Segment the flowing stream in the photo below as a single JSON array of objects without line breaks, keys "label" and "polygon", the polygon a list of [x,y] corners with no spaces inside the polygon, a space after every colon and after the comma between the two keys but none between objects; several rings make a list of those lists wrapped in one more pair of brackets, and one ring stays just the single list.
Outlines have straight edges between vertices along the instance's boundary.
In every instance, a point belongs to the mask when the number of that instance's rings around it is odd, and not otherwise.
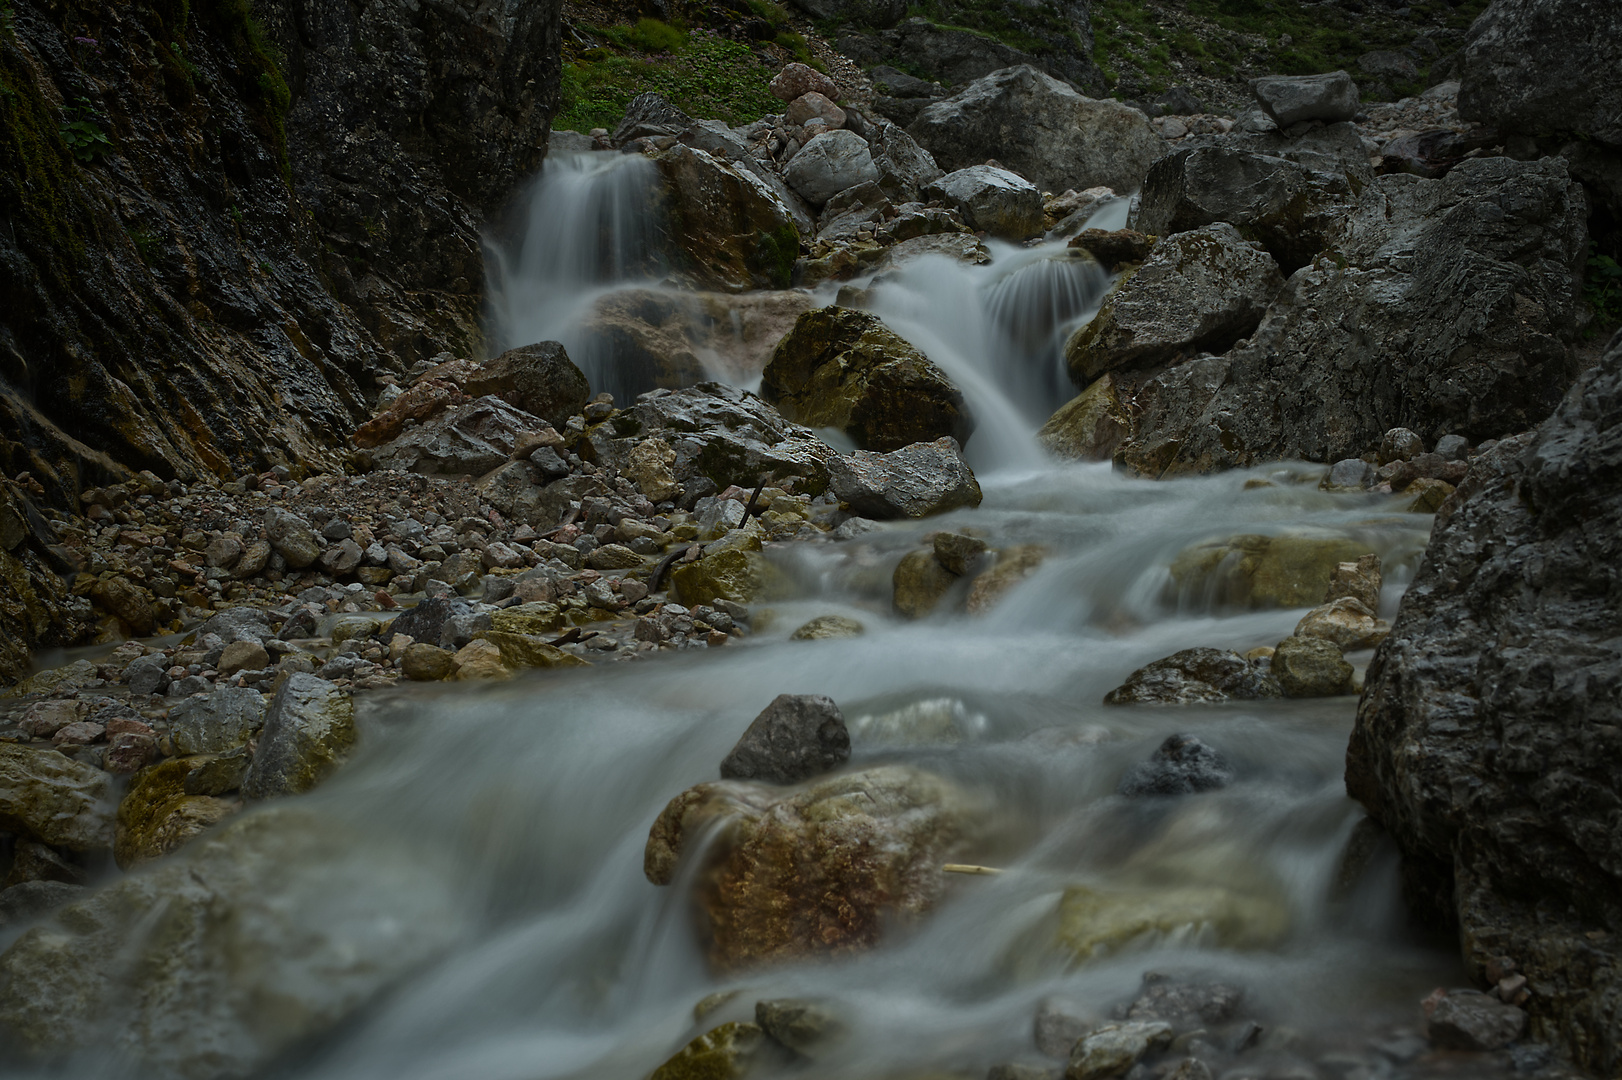
[{"label": "flowing stream", "polygon": [[[731,646],[579,671],[547,672],[499,686],[402,690],[366,714],[373,733],[355,762],[302,801],[339,835],[357,835],[344,885],[387,912],[401,880],[432,880],[450,947],[284,1072],[301,1080],[639,1080],[693,1036],[725,1020],[749,1018],[760,997],[821,997],[836,1003],[851,1030],[813,1072],[826,1080],[984,1074],[993,1063],[1032,1058],[1032,1015],[1051,997],[1097,1019],[1133,996],[1146,970],[1220,980],[1245,988],[1244,1013],[1267,1029],[1241,1076],[1427,1076],[1369,1049],[1417,1027],[1419,998],[1462,977],[1447,945],[1417,941],[1406,929],[1391,850],[1345,861],[1361,811],[1346,795],[1341,774],[1355,705],[1351,698],[1181,708],[1105,707],[1101,697],[1144,663],[1197,644],[1244,651],[1288,636],[1301,611],[1235,611],[1168,591],[1169,564],[1189,544],[1239,533],[1319,532],[1362,539],[1385,560],[1384,618],[1413,574],[1431,522],[1376,496],[1327,495],[1315,486],[1322,469],[1288,464],[1163,483],[1126,478],[1104,465],[1051,463],[1030,434],[1063,395],[1058,351],[1068,329],[1092,314],[1105,284],[1060,247],[998,248],[989,268],[925,260],[894,272],[876,287],[872,307],[960,381],[981,424],[968,447],[987,497],[980,509],[881,527],[852,541],[785,545],[769,553],[794,585],[793,597],[756,612],[756,632]],[[657,888],[641,872],[648,827],[671,796],[708,779],[753,717],[778,693],[828,694],[839,703],[852,731],[852,768],[900,761],[946,776],[986,800],[991,828],[975,858],[1003,875],[950,877],[942,905],[865,955],[721,977],[707,969],[685,881]],[[618,156],[602,162],[551,162],[525,246],[497,268],[496,317],[507,339],[568,338],[583,301],[620,281],[657,276],[656,251],[635,206],[642,162]],[[989,613],[902,620],[890,612],[890,576],[898,557],[941,528],[978,532],[996,545],[1043,544],[1049,559]],[[1198,920],[1075,964],[1046,946],[1061,892],[1074,884],[1126,896],[1146,910],[1197,889],[1232,897],[1238,934]],[[1174,731],[1195,734],[1229,758],[1238,776],[1225,790],[1145,804],[1115,794],[1122,775]],[[789,634],[811,616],[851,614],[867,631],[848,640],[789,641]],[[267,880],[295,917],[323,918],[325,900]],[[694,1003],[727,987],[745,991],[695,1024]]]}]

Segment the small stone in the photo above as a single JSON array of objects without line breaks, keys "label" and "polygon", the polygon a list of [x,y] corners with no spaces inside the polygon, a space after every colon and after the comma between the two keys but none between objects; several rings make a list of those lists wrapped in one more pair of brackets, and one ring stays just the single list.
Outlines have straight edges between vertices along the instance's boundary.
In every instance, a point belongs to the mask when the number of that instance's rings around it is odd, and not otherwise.
[{"label": "small stone", "polygon": [[157,739],[151,734],[125,731],[108,735],[108,745],[103,763],[107,772],[118,774],[133,774],[158,757]]},{"label": "small stone", "polygon": [[438,681],[449,677],[456,669],[455,653],[424,642],[416,642],[406,646],[401,656],[401,670],[406,678],[416,681]]},{"label": "small stone", "polygon": [[1449,1049],[1473,1051],[1487,1051],[1500,1049],[1520,1037],[1527,1025],[1527,1014],[1518,1007],[1501,1002],[1491,996],[1474,990],[1450,990],[1431,1008],[1426,1025],[1427,1035],[1435,1045]]},{"label": "small stone", "polygon": [[1377,464],[1383,466],[1395,461],[1406,461],[1424,452],[1424,443],[1419,435],[1407,428],[1394,428],[1387,431],[1383,437],[1377,453]]},{"label": "small stone", "polygon": [[57,730],[51,739],[54,746],[84,746],[98,741],[106,731],[103,725],[86,720],[70,723]]},{"label": "small stone", "polygon": [[454,659],[457,666],[455,677],[460,680],[503,679],[510,678],[514,672],[503,661],[502,653],[498,645],[488,640],[480,638],[469,642],[456,652]]},{"label": "small stone", "polygon": [[818,93],[831,100],[838,97],[838,90],[831,78],[803,63],[793,62],[786,65],[769,83],[769,89],[772,95],[785,103],[794,101],[807,93]]},{"label": "small stone", "polygon": [[586,558],[586,563],[589,568],[601,571],[633,569],[642,566],[645,561],[644,557],[621,544],[611,543],[602,545],[589,553]]},{"label": "small stone", "polygon": [[1375,471],[1373,466],[1359,458],[1347,458],[1335,463],[1320,486],[1329,491],[1357,491],[1367,489],[1373,481]]},{"label": "small stone", "polygon": [[1046,1055],[1057,1058],[1067,1058],[1076,1044],[1091,1028],[1093,1023],[1084,1016],[1081,1009],[1074,1004],[1050,999],[1039,1007],[1034,1019],[1033,1032],[1037,1048]]},{"label": "small stone", "polygon": [[254,641],[236,641],[226,646],[222,652],[217,668],[220,679],[226,679],[240,671],[249,670],[261,670],[269,666],[270,662],[267,650],[261,643]]},{"label": "small stone", "polygon": [[858,636],[864,632],[864,627],[858,620],[844,616],[831,614],[814,618],[797,629],[791,636],[791,640],[817,640]]},{"label": "small stone", "polygon": [[1343,597],[1357,600],[1372,613],[1378,612],[1383,581],[1379,555],[1365,554],[1353,562],[1340,562],[1331,571],[1328,586],[1321,602],[1327,604]]},{"label": "small stone", "polygon": [[1118,788],[1119,793],[1127,797],[1180,795],[1219,789],[1230,783],[1235,775],[1232,767],[1216,750],[1192,735],[1175,734],[1166,738],[1150,758],[1133,767],[1123,778]]},{"label": "small stone", "polygon": [[321,554],[321,545],[315,533],[303,519],[288,511],[273,506],[265,512],[264,523],[267,538],[276,553],[282,556],[291,569],[303,569],[314,563]]},{"label": "small stone", "polygon": [[1413,497],[1407,508],[1408,512],[1433,514],[1438,512],[1446,500],[1455,490],[1454,486],[1440,479],[1428,478],[1419,478],[1408,484],[1404,490],[1404,494]]},{"label": "small stone", "polygon": [[973,562],[989,550],[989,546],[984,540],[955,533],[943,532],[936,534],[933,541],[934,555],[941,565],[954,574],[962,576],[968,573]]},{"label": "small stone", "polygon": [[755,779],[782,784],[793,784],[833,769],[850,758],[850,738],[841,712],[832,700],[822,695],[779,695],[752,723],[721,764],[720,773],[724,779]]},{"label": "small stone", "polygon": [[1434,452],[1446,461],[1467,461],[1469,453],[1469,440],[1463,436],[1455,434],[1449,434],[1443,436],[1437,441]]},{"label": "small stone", "polygon": [[74,700],[36,702],[20,718],[19,725],[23,731],[35,738],[50,738],[65,726],[88,718],[90,707],[88,703]]},{"label": "small stone", "polygon": [[140,658],[134,661],[125,669],[124,676],[132,694],[145,695],[159,693],[168,685],[167,662],[163,656],[155,655]]},{"label": "small stone", "polygon": [[1171,1043],[1174,1033],[1172,1026],[1166,1022],[1152,1021],[1148,1022],[1124,1022],[1104,1025],[1082,1038],[1071,1052],[1065,1075],[1066,1080],[1103,1080],[1124,1075],[1148,1053],[1166,1049]]},{"label": "small stone", "polygon": [[755,1022],[770,1037],[783,1046],[805,1057],[814,1058],[844,1033],[844,1026],[837,1014],[819,1002],[796,999],[775,999],[756,1002]]},{"label": "small stone", "polygon": [[1363,602],[1349,597],[1341,597],[1310,611],[1297,624],[1294,635],[1299,638],[1317,638],[1331,642],[1344,651],[1374,648],[1390,634],[1390,624],[1378,619]]}]

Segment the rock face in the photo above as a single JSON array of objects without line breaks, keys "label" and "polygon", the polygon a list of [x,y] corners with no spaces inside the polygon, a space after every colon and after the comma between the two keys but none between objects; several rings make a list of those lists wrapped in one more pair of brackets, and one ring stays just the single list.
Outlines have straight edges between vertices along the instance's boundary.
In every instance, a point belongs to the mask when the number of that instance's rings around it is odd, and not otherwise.
[{"label": "rock face", "polygon": [[[933,9],[942,25],[924,18],[910,18],[894,29],[874,34],[847,32],[837,40],[840,51],[864,66],[900,64],[948,86],[959,87],[1008,67],[1030,64],[1091,94],[1104,95],[1107,91],[1104,77],[1091,59],[1092,34],[1087,2],[1067,0],[1039,9],[997,7],[990,9],[997,28],[1018,33],[1025,48],[1014,48],[986,33],[957,27],[991,28],[984,23],[988,9],[964,0],[948,0]],[[929,93],[907,83],[893,67],[874,74],[881,95],[874,103],[880,112],[904,121],[896,108]],[[932,84],[914,79],[912,83]]]},{"label": "rock face", "polygon": [[859,450],[848,456],[837,456],[827,461],[831,489],[858,514],[878,520],[923,517],[963,507],[978,507],[983,495],[955,440],[943,438],[930,443],[916,443],[888,454]]},{"label": "rock face", "polygon": [[702,285],[724,289],[784,288],[789,285],[795,259],[799,257],[799,233],[792,213],[764,181],[747,169],[736,167],[703,151],[679,144],[658,156],[657,162],[668,192],[673,234],[686,254],[686,261]]},{"label": "rock face", "polygon": [[725,825],[710,849],[714,864],[701,872],[698,897],[709,926],[711,965],[722,971],[800,957],[856,952],[875,944],[885,923],[922,916],[942,893],[940,865],[962,854],[976,833],[977,803],[945,780],[902,766],[884,766],[821,780],[791,793],[734,780],[701,784],[675,797],[652,826],[645,854],[645,875],[657,885],[671,882],[686,844],[719,820]]},{"label": "rock face", "polygon": [[863,449],[884,452],[949,436],[965,443],[975,426],[959,389],[922,353],[888,329],[876,315],[853,309],[830,307],[803,313],[775,350],[762,375],[761,395],[791,420],[811,426],[840,428]]},{"label": "rock face", "polygon": [[993,157],[1043,190],[1058,192],[1104,186],[1123,192],[1140,188],[1152,162],[1164,151],[1164,144],[1141,112],[1115,101],[1086,98],[1066,84],[1025,64],[997,71],[978,80],[953,97],[928,105],[908,130],[945,170],[963,169]]},{"label": "rock face", "polygon": [[73,644],[91,632],[91,603],[74,595],[54,564],[50,549],[57,539],[47,521],[23,494],[8,483],[0,482],[0,595],[5,598],[0,604],[0,686],[12,683],[26,675],[31,665],[30,646],[60,646]]},{"label": "rock face", "polygon": [[114,1047],[145,1075],[183,1077],[253,1076],[289,1047],[332,1028],[379,992],[437,955],[467,926],[443,876],[409,852],[372,849],[334,824],[290,807],[247,815],[140,873],[124,876],[61,912],[61,920],[30,929],[0,957],[0,1024],[16,1046],[54,1056],[87,1046]]},{"label": "rock face", "polygon": [[1079,330],[1066,345],[1066,358],[1073,380],[1082,387],[1107,372],[1130,367],[1145,368],[1167,363],[1193,350],[1223,351],[1254,330],[1285,282],[1276,263],[1260,246],[1245,241],[1233,226],[1220,222],[1161,239],[1138,269],[1124,277],[1104,303],[1097,316]]},{"label": "rock face", "polygon": [[1347,788],[1396,839],[1404,853],[1410,894],[1432,914],[1458,921],[1466,962],[1478,976],[1493,957],[1511,956],[1534,988],[1526,1007],[1537,1037],[1562,1043],[1575,1060],[1603,1075],[1622,1069],[1622,836],[1613,825],[1619,798],[1616,683],[1622,670],[1622,611],[1615,602],[1622,563],[1622,457],[1615,436],[1622,419],[1622,338],[1618,338],[1535,435],[1505,441],[1478,458],[1447,511],[1439,515],[1422,565],[1370,669],[1347,757]]},{"label": "rock face", "polygon": [[1292,276],[1248,344],[1220,357],[1200,358],[1155,376],[1137,388],[1135,428],[1119,454],[1121,462],[1144,473],[1212,469],[1292,457],[1327,462],[1362,455],[1393,427],[1407,427],[1429,441],[1451,432],[1477,441],[1524,429],[1546,417],[1577,371],[1569,348],[1579,311],[1575,274],[1586,246],[1585,198],[1560,161],[1468,160],[1437,181],[1399,174],[1377,177],[1340,228],[1336,261],[1321,259]]},{"label": "rock face", "polygon": [[1605,0],[1496,0],[1472,25],[1457,67],[1460,118],[1531,136],[1575,135],[1622,148],[1622,88],[1613,76],[1622,64],[1622,10]]},{"label": "rock face", "polygon": [[1027,180],[1008,170],[986,165],[975,165],[946,174],[923,187],[920,195],[927,200],[939,199],[946,206],[956,209],[971,228],[1005,239],[1022,240],[1042,232],[1044,221],[1041,192]]},{"label": "rock face", "polygon": [[722,779],[758,780],[781,784],[794,784],[830,770],[849,759],[850,741],[841,712],[830,698],[813,695],[779,695],[752,723],[721,764]]},{"label": "rock face", "polygon": [[[15,4],[9,128],[42,151],[8,157],[3,178],[9,228],[0,246],[0,292],[8,297],[0,384],[0,474],[33,470],[56,502],[76,496],[78,479],[117,478],[126,466],[181,478],[276,464],[338,466],[344,436],[364,414],[362,383],[404,360],[477,348],[483,285],[479,235],[486,216],[539,164],[558,85],[558,2],[545,0],[510,14],[504,4],[480,1],[455,18],[404,1],[359,10],[336,5],[306,19],[290,1],[259,4],[252,11],[264,33],[250,32],[237,5],[187,20],[185,9],[131,3],[97,11],[67,30],[43,3]],[[84,121],[108,137],[105,149],[78,161],[57,136],[61,102],[89,95]],[[100,43],[92,50],[74,45],[74,34]]]}]

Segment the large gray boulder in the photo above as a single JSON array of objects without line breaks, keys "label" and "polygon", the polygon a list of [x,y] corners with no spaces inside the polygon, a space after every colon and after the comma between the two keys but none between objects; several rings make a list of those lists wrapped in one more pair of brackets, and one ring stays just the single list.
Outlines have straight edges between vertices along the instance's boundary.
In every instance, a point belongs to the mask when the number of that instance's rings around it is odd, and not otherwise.
[{"label": "large gray boulder", "polygon": [[977,507],[982,499],[981,490],[956,441],[948,437],[928,443],[917,443],[887,454],[859,450],[848,456],[837,456],[828,462],[830,485],[837,496],[859,515],[880,520],[923,517],[963,507]]},{"label": "large gray boulder", "polygon": [[374,460],[380,467],[430,475],[479,476],[505,463],[515,451],[520,435],[539,429],[541,420],[492,395],[450,408],[373,451]]},{"label": "large gray boulder", "polygon": [[929,152],[921,147],[901,126],[879,118],[870,118],[868,122],[867,139],[872,159],[879,172],[878,185],[893,202],[902,203],[917,200],[923,187],[943,175],[943,171]]},{"label": "large gray boulder", "polygon": [[1622,148],[1622,14],[1622,6],[1610,0],[1495,0],[1471,27],[1455,73],[1459,81],[1458,111],[1462,119],[1488,124],[1508,133],[1535,136],[1574,136]]},{"label": "large gray boulder", "polygon": [[1170,362],[1195,350],[1223,351],[1255,330],[1268,306],[1285,284],[1276,262],[1259,245],[1245,241],[1233,226],[1221,222],[1160,240],[1139,268],[1123,277],[1093,320],[1078,330],[1066,345],[1066,359],[1077,386],[1085,386],[1104,373],[1130,367],[1145,368]]},{"label": "large gray boulder", "polygon": [[922,188],[921,197],[927,200],[940,200],[944,205],[957,210],[970,228],[1010,240],[1022,240],[1042,232],[1044,225],[1042,192],[1024,178],[1005,169],[987,165],[974,165],[944,175]]},{"label": "large gray boulder", "polygon": [[1220,222],[1235,226],[1245,238],[1262,243],[1288,273],[1300,267],[1333,243],[1356,201],[1356,188],[1340,173],[1318,171],[1287,159],[1228,147],[1204,147],[1174,152],[1157,161],[1149,171],[1131,227],[1143,233],[1162,236]]},{"label": "large gray boulder", "polygon": [[1618,733],[1622,726],[1622,605],[1622,408],[1622,339],[1620,335],[1536,433],[1504,441],[1479,458],[1437,521],[1422,566],[1405,595],[1388,638],[1372,660],[1347,756],[1347,788],[1394,837],[1404,853],[1410,895],[1423,899],[1431,917],[1457,923],[1465,960],[1477,979],[1497,957],[1511,957],[1534,989],[1526,1007],[1535,1037],[1560,1043],[1576,1062],[1601,1076],[1622,1073],[1622,831],[1616,824],[1622,793]]},{"label": "large gray boulder", "polygon": [[819,207],[839,192],[862,183],[877,182],[881,175],[874,163],[867,142],[853,131],[840,129],[823,133],[812,139],[790,160],[784,170],[784,176],[790,186],[809,203]]},{"label": "large gray boulder", "polygon": [[1577,278],[1587,247],[1585,195],[1557,159],[1521,163],[1504,157],[1468,160],[1437,181],[1399,174],[1377,178],[1341,229],[1334,252],[1293,275],[1248,343],[1221,356],[1198,358],[1154,376],[1134,391],[1133,432],[1117,454],[1128,467],[1154,475],[1181,470],[1200,471],[1288,458],[1333,462],[1372,451],[1390,428],[1408,427],[1429,442],[1452,432],[1477,441],[1528,428],[1549,414],[1577,373],[1571,349],[1581,305]]},{"label": "large gray boulder", "polygon": [[1143,183],[1150,165],[1166,148],[1141,112],[1115,101],[1086,98],[1070,86],[1025,64],[990,73],[954,96],[927,106],[909,128],[910,134],[948,171],[965,168],[994,158],[1047,192],[1106,186],[1120,192],[1136,191]]},{"label": "large gray boulder", "polygon": [[559,429],[589,401],[591,392],[586,376],[571,360],[562,345],[554,340],[513,348],[481,363],[463,380],[461,388],[469,397],[496,396],[518,409],[544,419]]},{"label": "large gray boulder", "polygon": [[850,755],[850,740],[841,711],[833,701],[823,695],[780,695],[774,699],[754,720],[720,765],[722,779],[758,780],[781,784],[795,784],[826,772],[847,761]]},{"label": "large gray boulder", "polygon": [[1338,71],[1326,74],[1302,76],[1270,76],[1257,79],[1253,85],[1254,96],[1264,112],[1283,129],[1303,121],[1318,120],[1332,123],[1352,120],[1359,110],[1359,92],[1355,83],[1346,71]]},{"label": "large gray boulder", "polygon": [[266,710],[262,695],[254,688],[218,686],[210,695],[184,699],[170,710],[168,721],[176,750],[183,755],[225,752],[243,744],[263,726]]}]

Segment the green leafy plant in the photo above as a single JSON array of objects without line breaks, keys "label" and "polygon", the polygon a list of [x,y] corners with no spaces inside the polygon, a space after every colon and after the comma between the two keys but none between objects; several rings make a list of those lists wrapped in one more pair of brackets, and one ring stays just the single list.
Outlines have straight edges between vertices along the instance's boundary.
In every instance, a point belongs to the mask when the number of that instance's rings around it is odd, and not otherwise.
[{"label": "green leafy plant", "polygon": [[75,104],[67,108],[58,129],[62,141],[79,161],[89,164],[111,150],[111,143],[97,122],[100,118],[89,98],[81,96],[75,99]]},{"label": "green leafy plant", "polygon": [[126,234],[139,255],[143,262],[150,263],[161,247],[161,238],[141,227],[126,228]]},{"label": "green leafy plant", "polygon": [[1585,299],[1592,309],[1599,327],[1608,329],[1622,323],[1622,267],[1615,258],[1598,252],[1596,246],[1591,242],[1583,289]]},{"label": "green leafy plant", "polygon": [[582,131],[618,124],[630,99],[643,92],[655,90],[691,115],[720,119],[730,123],[746,123],[781,107],[767,87],[778,66],[764,61],[745,45],[703,33],[692,33],[681,47],[669,54],[651,56],[618,54],[606,48],[586,50],[562,68],[560,109],[552,124],[556,129]]},{"label": "green leafy plant", "polygon": [[227,209],[227,214],[233,222],[239,225],[243,222],[244,216],[241,210],[237,206],[233,205]]}]

